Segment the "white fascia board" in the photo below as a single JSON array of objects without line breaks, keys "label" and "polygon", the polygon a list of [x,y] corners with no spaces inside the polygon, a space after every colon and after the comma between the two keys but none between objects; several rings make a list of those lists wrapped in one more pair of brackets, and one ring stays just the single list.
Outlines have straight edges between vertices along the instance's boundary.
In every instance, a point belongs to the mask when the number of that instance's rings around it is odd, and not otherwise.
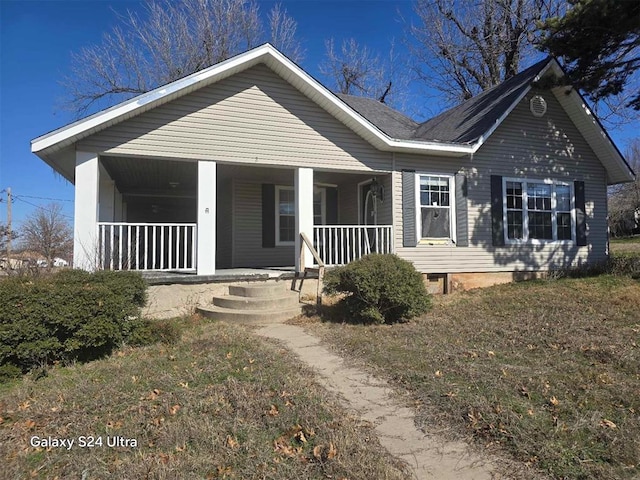
[{"label": "white fascia board", "polygon": [[438,153],[454,155],[461,155],[472,153],[473,147],[469,145],[392,139],[347,105],[301,68],[268,43],[261,46],[196,73],[133,98],[122,103],[32,140],[31,151],[37,153],[55,146],[62,147],[94,132],[154,107],[168,97],[175,96],[195,90],[200,83],[211,84],[230,71],[240,71],[262,62],[277,70],[284,67],[288,73],[293,75],[295,86],[299,89],[306,85],[318,94],[321,106],[330,111],[337,112],[339,120],[352,129],[357,126],[364,131],[364,136],[381,150],[408,150],[425,153]]},{"label": "white fascia board", "polygon": [[587,124],[593,132],[581,132],[593,150],[597,150],[597,147],[591,144],[597,142],[603,148],[608,157],[619,170],[620,175],[611,175],[611,170],[604,161],[600,159],[604,166],[610,179],[610,184],[630,182],[635,181],[635,175],[631,168],[622,155],[606,131],[601,125],[597,118],[591,110],[586,102],[575,88],[571,88],[568,96],[570,101],[574,103],[581,115],[587,116],[589,121]]},{"label": "white fascia board", "polygon": [[274,48],[266,44],[215,65],[211,67],[145,93],[100,112],[32,140],[31,145],[31,152],[36,153],[89,131],[93,129],[112,122],[116,123],[122,117],[132,117],[137,110],[141,110],[173,94],[177,94],[181,91],[206,81],[213,82],[219,76],[228,71],[246,64],[245,68],[259,61],[261,57],[271,52]]}]

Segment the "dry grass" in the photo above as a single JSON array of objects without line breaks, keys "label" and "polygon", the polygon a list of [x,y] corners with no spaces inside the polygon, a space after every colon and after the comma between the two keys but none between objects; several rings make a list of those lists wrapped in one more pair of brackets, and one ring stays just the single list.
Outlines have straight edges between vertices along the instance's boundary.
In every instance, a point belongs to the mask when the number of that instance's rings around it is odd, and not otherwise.
[{"label": "dry grass", "polygon": [[612,239],[610,242],[610,248],[612,253],[619,254],[640,254],[640,236],[633,237],[629,237],[616,239]]},{"label": "dry grass", "polygon": [[434,424],[453,428],[459,435],[471,435],[482,444],[497,446],[533,468],[558,478],[599,479],[636,478],[640,475],[640,282],[625,277],[601,276],[590,278],[518,283],[441,297],[428,315],[417,321],[393,326],[372,326],[311,322],[307,325],[340,350],[413,394],[421,406],[418,422],[430,430]]},{"label": "dry grass", "polygon": [[[292,355],[242,329],[192,320],[193,324],[176,344],[122,349],[107,359],[83,365],[53,369],[42,379],[27,378],[0,389],[0,456],[3,460],[1,478],[141,478],[314,479],[403,479],[407,475],[379,444],[369,426],[360,424],[339,407],[337,401],[315,383],[311,371],[301,367]],[[30,440],[32,436],[76,439],[73,449],[31,447]],[[107,447],[107,439],[116,436],[135,439],[138,447]],[[102,437],[103,447],[80,448],[80,436]]]}]

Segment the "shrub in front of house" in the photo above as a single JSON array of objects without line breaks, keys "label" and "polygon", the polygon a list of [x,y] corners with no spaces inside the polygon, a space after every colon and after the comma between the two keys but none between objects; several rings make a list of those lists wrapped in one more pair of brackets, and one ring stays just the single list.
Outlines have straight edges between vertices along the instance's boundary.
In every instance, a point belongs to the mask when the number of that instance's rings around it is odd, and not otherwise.
[{"label": "shrub in front of house", "polygon": [[340,294],[344,295],[340,302],[345,306],[349,314],[357,321],[365,323],[392,323],[413,318],[426,312],[430,305],[430,297],[426,290],[421,274],[417,272],[411,263],[392,254],[371,254],[348,264],[328,271],[325,277],[324,292],[328,294]]},{"label": "shrub in front of house", "polygon": [[102,272],[92,273],[76,270],[67,270],[49,277],[37,278],[9,278],[0,282],[0,366],[10,365],[24,371],[56,361],[89,360],[105,355],[124,342],[145,324],[140,317],[140,310],[146,300],[146,284],[140,275],[132,272]]}]

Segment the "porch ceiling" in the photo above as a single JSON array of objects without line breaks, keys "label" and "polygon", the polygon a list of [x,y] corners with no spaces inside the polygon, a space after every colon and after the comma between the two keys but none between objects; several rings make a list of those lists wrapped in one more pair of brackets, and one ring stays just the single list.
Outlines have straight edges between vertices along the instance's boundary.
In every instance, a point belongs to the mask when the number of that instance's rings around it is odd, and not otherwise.
[{"label": "porch ceiling", "polygon": [[155,196],[195,197],[197,189],[197,163],[193,162],[126,157],[101,157],[101,162],[111,177],[115,182],[119,191],[126,196]]}]

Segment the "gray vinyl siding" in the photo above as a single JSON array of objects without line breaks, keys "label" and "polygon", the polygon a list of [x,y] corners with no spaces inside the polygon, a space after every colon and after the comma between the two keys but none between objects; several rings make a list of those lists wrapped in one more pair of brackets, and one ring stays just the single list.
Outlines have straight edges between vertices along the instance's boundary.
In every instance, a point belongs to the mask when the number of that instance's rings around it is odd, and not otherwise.
[{"label": "gray vinyl siding", "polygon": [[218,179],[217,186],[216,249],[216,268],[220,269],[232,267],[232,241],[233,237],[232,226],[232,209],[233,203],[232,190],[232,182],[228,179]]},{"label": "gray vinyl siding", "polygon": [[271,248],[262,248],[262,206],[261,183],[234,181],[233,186],[233,268],[244,267],[292,266],[295,262],[294,246],[278,246]]},{"label": "gray vinyl siding", "polygon": [[237,163],[361,171],[376,170],[391,170],[391,153],[377,150],[264,65],[260,65],[192,93],[99,132],[79,142],[77,150],[104,152],[111,155],[134,155],[170,158],[208,160]]},{"label": "gray vinyl siding", "polygon": [[[339,218],[340,224],[347,225],[356,225],[360,224],[360,216],[358,208],[363,208],[359,201],[359,196],[360,192],[358,184],[366,180],[361,177],[355,177],[339,184]],[[376,178],[384,188],[385,192],[385,196],[384,201],[378,204],[378,225],[392,225],[392,175],[377,175]]]},{"label": "gray vinyl siding", "polygon": [[[442,159],[396,153],[396,170],[394,174],[395,242],[397,254],[413,262],[421,272],[451,272],[532,271],[598,261],[606,259],[607,229],[607,194],[605,169],[570,120],[551,92],[530,92],[472,158]],[[536,179],[553,179],[570,183],[577,180],[585,181],[588,246],[584,247],[554,243],[498,247],[492,247],[490,201],[490,175]],[[455,174],[459,170],[464,171],[468,177],[469,247],[419,245],[414,247],[402,247],[402,169],[413,169],[418,172]],[[534,118],[529,110],[529,98],[536,93],[543,95],[548,104],[548,112],[541,118]]]},{"label": "gray vinyl siding", "polygon": [[358,208],[358,181],[362,180],[358,177],[346,181],[338,184],[339,223],[345,225],[356,225],[359,223]]}]

